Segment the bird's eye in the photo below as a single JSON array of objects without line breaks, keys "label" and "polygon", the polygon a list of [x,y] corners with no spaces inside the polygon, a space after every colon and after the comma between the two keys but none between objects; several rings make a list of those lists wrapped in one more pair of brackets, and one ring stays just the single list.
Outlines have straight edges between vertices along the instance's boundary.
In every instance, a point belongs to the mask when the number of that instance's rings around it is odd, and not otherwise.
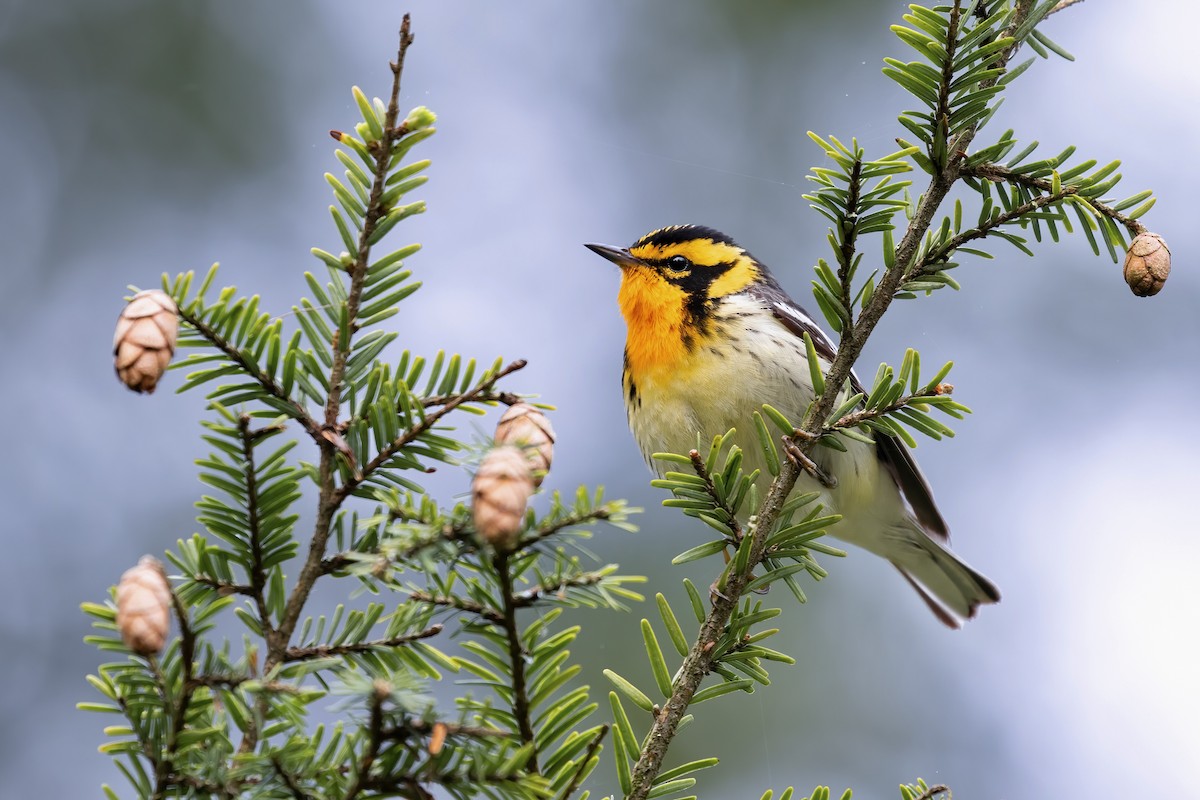
[{"label": "bird's eye", "polygon": [[685,256],[679,255],[674,255],[667,260],[667,266],[674,270],[685,270],[691,268],[691,263]]}]

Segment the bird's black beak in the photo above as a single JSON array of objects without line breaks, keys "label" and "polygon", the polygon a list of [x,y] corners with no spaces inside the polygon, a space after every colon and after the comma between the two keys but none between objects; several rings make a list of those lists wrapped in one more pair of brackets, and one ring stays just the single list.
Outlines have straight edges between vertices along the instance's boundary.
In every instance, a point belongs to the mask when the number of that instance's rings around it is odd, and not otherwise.
[{"label": "bird's black beak", "polygon": [[621,248],[617,248],[605,245],[591,243],[583,245],[592,251],[620,267],[624,268],[641,264],[642,262],[631,254],[627,249]]}]

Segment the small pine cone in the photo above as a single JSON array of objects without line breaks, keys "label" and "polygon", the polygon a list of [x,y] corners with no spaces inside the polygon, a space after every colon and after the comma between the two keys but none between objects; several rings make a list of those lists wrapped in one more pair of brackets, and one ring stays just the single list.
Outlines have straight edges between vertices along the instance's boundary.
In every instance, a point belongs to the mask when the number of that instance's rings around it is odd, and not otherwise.
[{"label": "small pine cone", "polygon": [[481,537],[498,550],[511,550],[516,546],[521,530],[527,503],[535,488],[529,464],[523,451],[516,447],[503,445],[493,449],[485,456],[472,482],[473,516],[476,530]]},{"label": "small pine cone", "polygon": [[114,338],[115,367],[119,378],[132,390],[142,393],[152,393],[165,370],[174,352],[178,328],[178,315],[177,306],[170,296],[160,290],[145,290],[136,294],[119,316]]},{"label": "small pine cone", "polygon": [[169,630],[172,595],[162,564],[155,558],[147,555],[142,557],[136,566],[126,571],[122,576],[117,588],[117,626],[126,645],[137,654],[144,656],[159,654],[165,645]]},{"label": "small pine cone", "polygon": [[1161,291],[1170,272],[1171,258],[1170,250],[1160,235],[1150,232],[1142,232],[1133,239],[1127,252],[1124,267],[1124,277],[1134,294],[1141,297],[1152,296]]},{"label": "small pine cone", "polygon": [[551,465],[556,437],[550,422],[542,412],[527,403],[516,403],[510,407],[498,422],[495,435],[496,444],[521,446],[529,460],[535,486],[540,486]]}]

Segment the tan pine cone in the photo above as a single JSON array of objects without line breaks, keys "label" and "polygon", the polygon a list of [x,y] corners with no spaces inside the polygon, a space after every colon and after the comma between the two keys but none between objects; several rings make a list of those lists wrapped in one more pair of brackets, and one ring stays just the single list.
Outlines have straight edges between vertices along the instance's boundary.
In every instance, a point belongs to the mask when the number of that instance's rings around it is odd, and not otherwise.
[{"label": "tan pine cone", "polygon": [[1162,288],[1169,275],[1171,266],[1171,253],[1163,238],[1157,234],[1144,231],[1136,236],[1131,243],[1126,255],[1124,266],[1124,278],[1135,295],[1143,297],[1156,295]]},{"label": "tan pine cone", "polygon": [[164,648],[169,631],[172,594],[162,564],[154,557],[148,555],[142,557],[136,566],[129,569],[122,576],[117,588],[117,627],[126,645],[137,654],[144,656],[157,655]]},{"label": "tan pine cone", "polygon": [[178,309],[173,299],[161,290],[144,290],[136,294],[119,316],[114,337],[115,368],[120,380],[133,390],[142,393],[152,393],[170,361],[174,352],[178,328]]},{"label": "tan pine cone", "polygon": [[528,460],[521,449],[508,445],[501,445],[491,450],[484,458],[472,482],[472,494],[473,516],[476,530],[481,537],[498,550],[512,550],[519,538],[528,500],[535,488]]},{"label": "tan pine cone", "polygon": [[509,408],[498,422],[495,434],[497,444],[515,445],[522,448],[529,460],[535,486],[540,486],[551,465],[554,451],[555,433],[547,417],[539,410],[527,403],[516,403]]}]

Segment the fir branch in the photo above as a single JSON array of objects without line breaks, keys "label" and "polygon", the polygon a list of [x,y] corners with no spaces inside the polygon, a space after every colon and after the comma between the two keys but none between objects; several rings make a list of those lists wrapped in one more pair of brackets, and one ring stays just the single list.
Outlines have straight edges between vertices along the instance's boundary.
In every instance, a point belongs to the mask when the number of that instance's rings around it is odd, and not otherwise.
[{"label": "fir branch", "polygon": [[[526,655],[516,617],[518,597],[514,595],[512,576],[509,569],[509,552],[499,550],[493,558],[493,566],[498,576],[503,607],[503,616],[501,624],[507,643],[511,667],[512,709],[522,743],[531,744],[535,741],[531,715],[531,708],[527,692],[525,671]],[[535,773],[539,772],[536,747],[531,749],[526,765],[529,770]],[[526,604],[534,602],[536,594]]]},{"label": "fir branch", "polygon": [[1079,191],[1077,186],[1064,186],[1057,192],[1038,196],[990,219],[976,227],[962,232],[929,252],[913,266],[912,274],[905,277],[912,279],[923,273],[927,267],[934,266],[950,257],[954,251],[968,242],[986,237],[988,233],[1006,224],[1017,222],[1026,215],[1046,206],[1057,204],[1067,197],[1074,195]]},{"label": "fir branch", "polygon": [[744,534],[733,510],[720,496],[705,463],[704,459],[696,449],[689,452],[692,466],[697,475],[704,481],[705,489],[716,505],[728,515],[729,519],[727,523],[734,533],[734,542],[739,543],[743,540]]},{"label": "fir branch", "polygon": [[246,509],[251,557],[251,562],[247,569],[250,579],[250,593],[259,615],[259,621],[268,638],[273,628],[265,597],[266,571],[264,567],[259,514],[259,500],[255,467],[254,443],[260,437],[250,428],[251,418],[248,414],[242,414],[237,422],[242,444],[242,453],[246,483]]},{"label": "fir branch", "polygon": [[171,590],[172,604],[177,618],[180,634],[180,663],[182,674],[179,697],[172,699],[172,693],[156,659],[150,660],[164,703],[171,707],[167,737],[161,753],[155,753],[151,760],[155,767],[155,800],[166,797],[166,792],[172,785],[175,766],[173,758],[179,738],[186,724],[187,715],[194,692],[193,676],[196,638],[186,610],[176,592]]},{"label": "fir branch", "polygon": [[315,800],[315,798],[304,790],[300,785],[297,777],[287,771],[278,757],[272,756],[271,763],[275,770],[294,800]]},{"label": "fir branch", "polygon": [[[382,691],[382,687],[378,687],[372,694],[369,715],[369,721],[366,727],[367,742],[365,750],[354,772],[353,780],[343,796],[343,800],[354,800],[368,789],[371,779],[371,772],[383,741],[383,703],[389,692]],[[407,15],[405,19],[407,31]]]},{"label": "fir branch", "polygon": [[838,277],[842,290],[841,304],[850,316],[845,322],[846,326],[852,325],[854,304],[851,296],[852,282],[852,268],[856,251],[858,208],[861,190],[862,160],[855,158],[849,177],[845,207],[846,213],[839,234],[842,240],[838,253],[839,259]]},{"label": "fir branch", "polygon": [[210,688],[226,688],[230,689],[238,687],[243,683],[252,679],[249,675],[235,675],[208,674],[194,676],[185,681],[185,685],[190,685],[193,689],[203,687]]},{"label": "fir branch", "polygon": [[570,782],[558,796],[558,800],[568,800],[578,789],[586,773],[588,764],[596,755],[609,729],[609,725],[602,725],[592,739],[578,765]]},{"label": "fir branch", "polygon": [[451,398],[435,412],[424,417],[420,423],[407,430],[391,443],[381,449],[367,464],[362,466],[361,473],[348,478],[342,486],[333,492],[332,500],[337,506],[374,473],[405,447],[433,428],[441,419],[464,403],[476,400],[481,395],[490,391],[499,380],[525,367],[526,361],[518,359],[492,375],[480,381],[474,389]]},{"label": "fir branch", "polygon": [[384,639],[337,645],[317,645],[306,647],[289,647],[285,652],[284,663],[357,653],[369,652],[378,649],[398,647],[439,634],[443,629],[442,624],[435,624],[424,630],[411,634]]},{"label": "fir branch", "polygon": [[[962,176],[986,180],[996,183],[1007,183],[1047,193],[1053,192],[1053,183],[1049,180],[1020,173],[999,164],[991,163],[984,163],[969,167],[963,167]],[[1082,196],[1083,200],[1096,212],[1107,217],[1124,226],[1131,236],[1146,232],[1147,228],[1139,221],[1121,213],[1110,206],[1094,198]],[[1072,195],[1079,193],[1078,186],[1062,186],[1059,194]]]},{"label": "fir branch", "polygon": [[[657,714],[632,771],[632,789],[626,800],[646,800],[654,780],[660,771],[667,751],[697,689],[712,667],[712,652],[725,629],[753,572],[765,554],[766,542],[802,470],[794,458],[784,461],[760,508],[755,526],[750,530],[751,542],[745,571],[731,570],[721,594],[712,595],[712,606],[692,647],[675,677],[672,695]],[[885,272],[860,318],[845,330],[836,355],[825,376],[825,391],[810,406],[799,428],[809,434],[795,444],[806,454],[815,444],[820,431],[867,340],[889,306],[917,254],[935,214],[959,176],[960,165],[979,125],[974,122],[956,136],[950,147],[946,164],[935,171],[896,250],[893,266]],[[1035,0],[1017,0],[1005,36],[1011,36],[1029,15]],[[1021,44],[1017,41],[997,55],[996,66],[1003,69]],[[995,85],[1000,75],[980,82],[980,90]],[[956,13],[962,8],[960,0],[954,1]]]},{"label": "fir branch", "polygon": [[198,315],[191,313],[187,308],[180,306],[177,310],[180,318],[214,347],[223,353],[261,386],[263,390],[283,403],[288,409],[288,416],[300,423],[306,432],[319,443],[322,439],[321,427],[304,406],[288,395],[272,376],[257,367],[243,355],[237,347],[210,326]]},{"label": "fir branch", "polygon": [[[344,497],[335,482],[338,448],[318,431],[316,438],[321,451],[318,473],[319,495],[317,515],[307,557],[285,606],[278,628],[268,632],[267,643],[268,649],[264,670],[268,672],[284,661],[289,642],[317,578],[322,574],[322,564],[334,516]],[[357,316],[370,256],[370,239],[385,211],[382,201],[392,149],[406,131],[397,128],[399,90],[405,55],[413,39],[410,30],[410,17],[406,13],[401,26],[397,59],[391,64],[393,79],[385,120],[383,139],[371,144],[375,167],[370,197],[353,264],[349,268],[351,283],[346,300],[348,328],[352,336],[356,328]],[[325,408],[325,427],[336,430],[341,403],[343,379],[351,342],[334,341],[333,360],[328,381],[329,391]]]},{"label": "fir branch", "polygon": [[491,622],[502,625],[504,621],[503,615],[478,603],[454,595],[437,595],[419,590],[415,590],[409,593],[409,599],[429,605],[473,614]]},{"label": "fir branch", "polygon": [[440,725],[445,728],[447,736],[474,738],[478,739],[493,738],[505,738],[511,736],[510,732],[495,728],[440,722],[431,722],[416,718],[404,720],[403,724],[383,728],[381,735],[384,740],[395,740],[402,741],[414,734],[424,735],[432,733],[435,726]]},{"label": "fir branch", "polygon": [[597,585],[604,579],[605,575],[598,572],[591,572],[565,578],[555,583],[549,584],[540,584],[512,595],[513,601],[516,608],[524,608],[533,606],[541,599],[549,595],[560,593],[567,589]]},{"label": "fir branch", "polygon": [[[950,795],[950,787],[943,784],[937,784],[928,787],[926,790],[912,800],[932,800],[932,798],[939,794],[945,793],[949,799]],[[1083,0],[1074,0],[1074,2],[1081,2]],[[1069,2],[1065,5],[1071,5],[1073,2]],[[1061,2],[1059,6],[1064,6]]]},{"label": "fir branch", "polygon": [[196,575],[191,577],[191,581],[213,588],[222,596],[233,594],[243,595],[249,597],[253,597],[254,591],[252,586],[245,584],[240,584],[223,581],[204,575]]},{"label": "fir branch", "polygon": [[519,547],[526,547],[551,537],[568,528],[607,520],[612,517],[612,513],[606,508],[598,508],[584,514],[572,514],[542,522],[539,527],[529,533],[520,540]]},{"label": "fir branch", "polygon": [[[525,401],[522,397],[516,393],[505,391],[487,391],[478,394],[471,400],[475,402],[500,403],[510,406]],[[456,402],[461,395],[457,394],[450,394],[446,395],[435,395],[421,399],[422,405],[427,408],[443,405],[452,402]]]},{"label": "fir branch", "polygon": [[824,433],[832,433],[840,429],[855,427],[869,420],[885,416],[900,410],[914,403],[919,403],[923,400],[932,397],[947,396],[953,388],[950,384],[938,384],[908,395],[903,396],[889,404],[872,408],[863,408],[849,413],[824,428]]}]

